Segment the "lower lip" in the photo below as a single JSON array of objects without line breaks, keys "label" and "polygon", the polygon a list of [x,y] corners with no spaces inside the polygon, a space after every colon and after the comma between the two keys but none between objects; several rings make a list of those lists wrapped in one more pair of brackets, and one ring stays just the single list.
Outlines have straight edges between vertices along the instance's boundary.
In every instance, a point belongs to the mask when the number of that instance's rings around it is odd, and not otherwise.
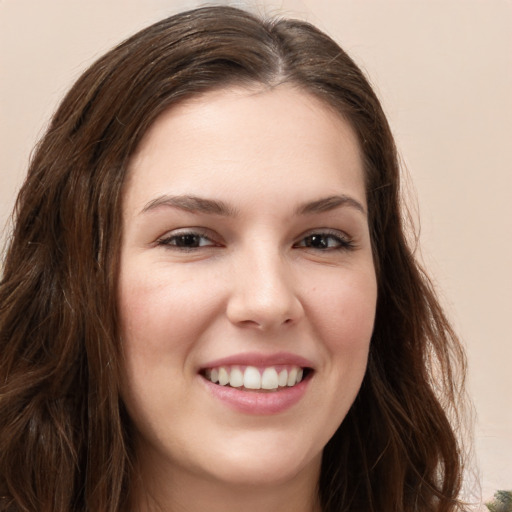
[{"label": "lower lip", "polygon": [[215,384],[201,376],[201,378],[214,397],[220,400],[233,409],[239,412],[255,415],[271,415],[286,411],[301,400],[305,393],[311,377],[309,376],[294,386],[281,388],[277,391],[266,392],[251,391]]}]

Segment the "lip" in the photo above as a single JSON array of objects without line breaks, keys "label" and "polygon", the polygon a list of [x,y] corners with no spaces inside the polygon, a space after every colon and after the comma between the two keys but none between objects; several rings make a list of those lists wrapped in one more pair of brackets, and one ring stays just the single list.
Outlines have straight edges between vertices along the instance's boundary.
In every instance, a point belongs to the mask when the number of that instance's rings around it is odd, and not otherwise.
[{"label": "lip", "polygon": [[201,371],[209,368],[213,368],[223,366],[234,366],[232,365],[247,366],[264,367],[285,365],[296,366],[314,369],[313,363],[309,360],[301,356],[295,354],[284,352],[280,352],[272,354],[266,354],[251,352],[233,355],[208,362],[202,365],[199,370]]},{"label": "lip", "polygon": [[215,384],[203,377],[199,375],[198,376],[212,395],[232,409],[244,413],[254,415],[268,415],[277,414],[285,411],[300,401],[304,395],[311,380],[311,375],[307,377],[298,384],[292,387],[283,388],[276,391],[263,391],[255,390],[247,391],[237,388]]},{"label": "lip", "polygon": [[[281,413],[298,403],[303,397],[310,383],[313,371],[296,386],[281,388],[276,391],[248,390],[215,384],[198,373],[200,379],[214,398],[219,400],[231,409],[245,414],[258,415],[269,415]],[[231,365],[264,367],[286,365],[296,366],[313,369],[313,365],[311,361],[295,354],[281,352],[273,354],[247,353],[234,355],[208,362],[201,366],[200,372],[205,369]]]}]

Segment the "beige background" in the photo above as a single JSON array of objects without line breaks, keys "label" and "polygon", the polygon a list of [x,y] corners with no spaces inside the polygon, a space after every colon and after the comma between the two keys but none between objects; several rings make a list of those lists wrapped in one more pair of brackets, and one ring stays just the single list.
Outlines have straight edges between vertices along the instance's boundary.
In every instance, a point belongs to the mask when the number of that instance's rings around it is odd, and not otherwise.
[{"label": "beige background", "polygon": [[[420,211],[422,253],[458,330],[467,345],[470,365],[469,386],[477,414],[475,449],[485,499],[497,489],[512,488],[512,270],[512,126],[512,0],[282,0],[266,0],[255,2],[217,2],[238,5],[248,4],[259,13],[290,15],[307,19],[337,39],[369,75],[388,113],[404,162],[410,174],[413,206]],[[0,0],[0,225],[4,225],[25,172],[30,151],[59,99],[84,67],[118,41],[147,24],[182,9],[196,7],[201,2],[172,0]]]}]

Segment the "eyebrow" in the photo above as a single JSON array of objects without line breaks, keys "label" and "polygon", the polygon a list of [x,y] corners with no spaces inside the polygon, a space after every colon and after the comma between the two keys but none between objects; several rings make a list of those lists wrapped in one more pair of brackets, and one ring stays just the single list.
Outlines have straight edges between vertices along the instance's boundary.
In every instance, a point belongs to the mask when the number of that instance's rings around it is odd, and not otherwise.
[{"label": "eyebrow", "polygon": [[[193,213],[200,213],[211,214],[230,217],[237,217],[238,210],[228,205],[223,201],[204,198],[192,195],[181,195],[177,196],[167,195],[162,195],[152,200],[145,205],[141,212],[144,213],[163,207],[171,207]],[[350,196],[344,195],[334,195],[300,205],[294,213],[301,215],[315,214],[324,212],[347,206],[355,209],[366,215],[366,211],[362,204]]]},{"label": "eyebrow", "polygon": [[147,203],[141,211],[143,213],[154,210],[163,206],[177,208],[188,212],[197,213],[203,213],[224,216],[237,216],[237,211],[222,201],[209,199],[191,195],[181,195],[177,196],[167,195],[162,195]]},{"label": "eyebrow", "polygon": [[295,212],[302,215],[320,213],[332,210],[341,207],[347,206],[356,209],[366,216],[366,211],[362,204],[352,197],[345,195],[334,195],[311,202],[308,202],[300,206]]}]

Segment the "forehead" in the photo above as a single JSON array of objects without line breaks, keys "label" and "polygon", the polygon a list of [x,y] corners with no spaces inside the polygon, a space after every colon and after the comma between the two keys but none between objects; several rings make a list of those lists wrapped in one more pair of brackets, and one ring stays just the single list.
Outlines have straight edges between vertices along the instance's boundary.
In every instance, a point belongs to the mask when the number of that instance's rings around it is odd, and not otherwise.
[{"label": "forehead", "polygon": [[210,91],[172,107],[162,114],[149,129],[131,160],[126,188],[126,201],[139,203],[159,193],[197,193],[198,187],[203,195],[235,194],[250,187],[258,187],[263,194],[274,186],[289,195],[320,194],[352,192],[363,203],[365,196],[362,163],[358,141],[352,127],[341,115],[320,99],[288,84],[284,84],[273,88],[233,88]]}]

